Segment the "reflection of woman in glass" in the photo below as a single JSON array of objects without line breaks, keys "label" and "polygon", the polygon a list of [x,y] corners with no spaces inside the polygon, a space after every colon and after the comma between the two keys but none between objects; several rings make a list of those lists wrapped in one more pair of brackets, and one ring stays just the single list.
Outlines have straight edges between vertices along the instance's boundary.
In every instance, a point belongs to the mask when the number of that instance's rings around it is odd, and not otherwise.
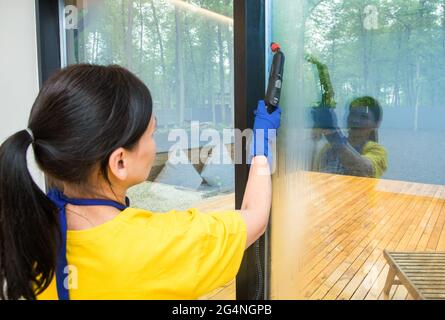
[{"label": "reflection of woman in glass", "polygon": [[333,93],[332,86],[325,88],[326,84],[330,84],[330,77],[326,66],[322,64],[312,57],[308,57],[308,61],[316,65],[319,72],[321,86],[323,93],[321,105],[313,108],[312,113],[315,130],[322,133],[328,142],[322,149],[314,160],[313,169],[320,172],[379,178],[383,175],[387,168],[387,153],[384,147],[378,143],[378,129],[381,123],[383,114],[381,106],[376,99],[368,96],[360,97],[353,100],[349,105],[349,112],[347,120],[348,136],[346,137],[338,126],[334,106]]},{"label": "reflection of woman in glass", "polygon": [[360,97],[352,101],[349,107],[349,113],[347,122],[349,135],[345,137],[337,125],[334,109],[323,107],[313,108],[313,114],[315,127],[322,129],[323,134],[328,142],[323,148],[315,160],[314,169],[321,172],[379,178],[383,175],[387,168],[387,153],[384,147],[378,143],[378,129],[380,125],[382,117],[382,110],[378,102],[373,97]]}]

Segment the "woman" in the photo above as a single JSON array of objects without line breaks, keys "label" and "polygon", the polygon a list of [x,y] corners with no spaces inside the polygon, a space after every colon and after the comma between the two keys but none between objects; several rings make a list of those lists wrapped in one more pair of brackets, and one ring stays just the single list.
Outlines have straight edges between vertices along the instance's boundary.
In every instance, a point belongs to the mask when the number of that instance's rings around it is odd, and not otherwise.
[{"label": "woman", "polygon": [[314,124],[312,138],[316,144],[324,136],[328,142],[319,153],[313,153],[311,164],[314,171],[328,173],[379,178],[385,173],[388,164],[387,153],[384,147],[378,143],[378,132],[383,116],[383,111],[377,100],[369,96],[365,96],[354,99],[349,105],[348,124],[348,137],[345,137],[338,126],[335,111],[336,104],[334,91],[328,67],[312,55],[307,54],[305,58],[310,63],[314,65],[318,74],[319,82],[321,89],[321,100],[311,111]]},{"label": "woman", "polygon": [[348,133],[348,137],[344,136],[338,126],[334,108],[324,106],[313,108],[312,112],[315,128],[321,129],[328,143],[323,147],[315,161],[315,170],[320,172],[377,178],[381,178],[388,166],[387,153],[385,148],[378,143],[378,129],[381,123],[383,114],[381,106],[376,99],[366,96],[354,99],[349,106],[349,111],[347,119]]},{"label": "woman", "polygon": [[[156,147],[153,135],[156,125],[149,89],[135,76],[119,66],[75,65],[62,70],[54,75],[45,83],[32,108],[27,129],[18,132],[7,139],[0,148],[0,283],[5,289],[0,291],[0,298],[17,299],[152,299],[194,299],[230,281],[236,276],[244,251],[264,233],[268,222],[271,200],[271,176],[258,173],[270,170],[266,160],[267,152],[254,154],[242,210],[203,214],[194,209],[185,212],[173,211],[162,215],[130,207],[125,195],[128,188],[146,180],[156,155]],[[26,152],[32,144],[38,166],[57,187],[45,195],[33,181],[27,167]],[[280,121],[280,110],[269,115],[261,103],[255,121],[256,129],[278,129]]]}]

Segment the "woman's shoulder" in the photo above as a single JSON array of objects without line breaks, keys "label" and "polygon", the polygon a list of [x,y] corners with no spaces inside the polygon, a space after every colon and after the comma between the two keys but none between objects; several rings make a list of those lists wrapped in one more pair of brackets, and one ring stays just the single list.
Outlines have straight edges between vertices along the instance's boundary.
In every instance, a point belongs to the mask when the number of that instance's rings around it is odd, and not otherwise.
[{"label": "woman's shoulder", "polygon": [[192,208],[184,210],[172,210],[165,212],[156,212],[144,209],[136,208],[127,208],[125,214],[125,222],[134,226],[145,226],[149,225],[156,228],[161,227],[175,228],[176,230],[180,230],[182,228],[202,228],[206,230],[211,230],[211,225],[225,225],[229,231],[239,228],[245,227],[241,214],[237,211],[233,210],[227,210],[211,212],[203,212],[196,208]]},{"label": "woman's shoulder", "polygon": [[385,147],[383,145],[373,141],[368,141],[365,145],[363,149],[363,154],[372,153],[379,153],[383,155],[386,155],[387,152]]}]

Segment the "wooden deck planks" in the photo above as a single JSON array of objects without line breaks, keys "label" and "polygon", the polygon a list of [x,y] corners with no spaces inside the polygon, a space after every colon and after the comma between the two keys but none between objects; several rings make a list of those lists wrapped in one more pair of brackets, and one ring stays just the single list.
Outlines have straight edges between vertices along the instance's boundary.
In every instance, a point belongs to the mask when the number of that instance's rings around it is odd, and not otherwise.
[{"label": "wooden deck planks", "polygon": [[[365,193],[358,192],[354,200],[343,201],[346,206],[329,207],[329,217],[325,220],[318,215],[318,221],[337,227],[334,238],[331,234],[323,240],[316,232],[308,236],[311,254],[307,255],[310,259],[306,261],[308,270],[303,292],[304,299],[384,299],[382,292],[388,270],[382,253],[385,248],[394,248],[400,250],[439,250],[440,245],[445,246],[445,200],[445,188],[438,186],[415,184],[404,182],[397,189],[397,182],[391,182],[391,192],[377,191],[375,180],[363,178],[344,179],[344,177],[338,177],[340,184],[336,183],[335,188],[348,189],[365,188]],[[407,290],[401,286],[392,289],[390,299],[408,299]],[[329,203],[329,187],[319,196],[324,198],[324,203]],[[363,197],[367,197],[367,207],[361,207]],[[352,207],[361,208],[358,213],[347,207],[352,203]],[[371,190],[363,185],[364,180],[372,186]],[[308,210],[317,210],[317,202]],[[316,230],[317,226],[312,225],[309,230]],[[337,204],[342,202],[336,199]],[[351,196],[350,191],[347,196]],[[334,195],[339,196],[338,192]]]},{"label": "wooden deck planks", "polygon": [[[300,299],[411,299],[406,289],[402,286],[393,286],[389,297],[382,293],[389,268],[383,256],[383,250],[398,251],[445,251],[445,187],[405,182],[389,181],[379,182],[373,179],[330,175],[317,173],[308,173],[310,182],[304,195],[310,200],[307,214],[308,218],[306,232],[307,245],[302,255],[304,267],[303,291]],[[209,200],[198,207],[204,211],[212,211],[224,209],[233,209],[234,199],[232,195]],[[235,290],[235,281],[203,298],[210,299],[234,299],[236,295]],[[437,284],[438,288],[445,283],[445,279]],[[434,272],[436,267],[432,266],[430,271]],[[434,286],[430,294],[435,295]]]},{"label": "wooden deck planks", "polygon": [[[394,219],[388,221],[377,228],[378,232],[374,238],[369,243],[366,249],[362,251],[355,261],[351,264],[347,270],[349,276],[344,276],[341,282],[337,282],[330,290],[329,294],[323,298],[327,299],[350,299],[354,293],[356,289],[364,279],[367,274],[371,274],[371,271],[375,272],[372,268],[372,262],[380,250],[376,247],[383,241],[389,241],[390,230],[403,216],[400,217],[396,215],[387,215],[386,210],[390,211],[395,209],[399,203],[396,201],[392,201],[382,198],[378,200],[385,204],[385,206],[380,205],[379,209],[385,212],[384,218],[387,217],[395,216]],[[370,256],[370,263],[368,266],[366,262]],[[370,234],[366,237],[368,238],[374,236]],[[379,219],[379,217],[375,216],[373,218]],[[382,245],[387,246],[387,242]],[[385,234],[388,236],[385,238]]]},{"label": "wooden deck planks", "polygon": [[[346,226],[350,228],[349,229],[346,234],[349,234],[351,238],[359,236],[356,234],[361,231],[363,236],[366,236],[367,231],[360,228],[355,225],[349,225],[351,226]],[[375,199],[378,195],[379,194],[375,193],[370,198],[372,203],[375,203],[379,201],[383,201],[386,199],[381,197],[379,199]],[[358,214],[359,217],[362,217],[362,212],[364,211],[359,211]],[[340,273],[341,274],[340,270],[336,270],[336,273]],[[336,266],[335,262],[331,267],[336,267]],[[389,193],[385,193],[385,195],[389,196]],[[331,285],[326,286],[330,289]],[[312,298],[322,298],[320,297],[316,297],[316,296]],[[334,282],[332,285],[335,284]],[[352,234],[349,233],[352,232]],[[345,266],[347,265],[342,265]]]},{"label": "wooden deck planks", "polygon": [[[371,293],[370,297],[379,298],[373,292],[373,288],[382,286],[381,282],[379,282],[380,275],[385,266],[385,262],[381,254],[385,247],[397,245],[397,236],[402,228],[403,224],[410,220],[414,214],[413,210],[410,214],[406,214],[407,210],[412,204],[409,200],[409,196],[401,195],[396,202],[394,214],[388,216],[394,216],[394,219],[390,220],[391,224],[388,223],[389,232],[387,232],[384,238],[379,243],[374,250],[372,255],[365,262],[360,270],[361,274],[356,275],[355,278],[360,277],[355,281],[359,281],[362,276],[364,278],[358,286],[351,298],[354,299],[364,299]],[[399,226],[394,227],[394,222]]]},{"label": "wooden deck planks", "polygon": [[[324,288],[317,290],[316,294],[311,296],[311,299],[321,299],[326,297],[328,299],[335,299],[339,292],[335,292],[342,287],[340,283],[347,284],[351,276],[355,275],[354,268],[357,264],[357,258],[359,262],[361,257],[363,257],[363,254],[370,253],[368,246],[372,240],[373,234],[380,230],[375,225],[364,228],[357,228],[356,225],[351,225],[352,233],[350,234],[351,238],[355,238],[355,242],[354,240],[350,242],[348,247],[338,256],[339,260],[343,259],[342,263],[338,266],[334,263],[324,270],[324,277],[326,277],[333,268],[337,267],[333,273],[328,277],[324,284]],[[363,221],[362,221],[362,223],[368,223]]]}]

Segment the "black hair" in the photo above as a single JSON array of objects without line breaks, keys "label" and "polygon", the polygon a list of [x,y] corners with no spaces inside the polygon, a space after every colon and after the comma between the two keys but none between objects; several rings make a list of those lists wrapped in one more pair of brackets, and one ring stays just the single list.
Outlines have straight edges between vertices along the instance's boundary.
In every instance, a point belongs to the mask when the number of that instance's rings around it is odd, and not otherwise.
[{"label": "black hair", "polygon": [[375,121],[375,129],[371,132],[370,139],[371,141],[378,142],[378,129],[380,126],[381,122],[383,118],[383,110],[379,102],[374,98],[370,96],[364,96],[353,99],[349,105],[349,110],[350,110],[355,107],[361,106],[365,106],[369,108],[370,112],[373,114]]},{"label": "black hair", "polygon": [[47,288],[54,276],[57,251],[60,240],[60,233],[57,208],[33,180],[27,167],[26,149],[32,144],[36,161],[39,167],[49,179],[81,186],[86,182],[97,167],[108,182],[108,160],[113,151],[121,147],[130,149],[134,147],[148,127],[152,114],[152,100],[149,90],[137,77],[127,70],[118,66],[99,66],[83,64],[68,67],[57,72],[45,83],[33,105],[28,124],[34,136],[23,130],[9,137],[0,147],[0,299],[33,299]]},{"label": "black hair", "polygon": [[350,110],[355,107],[361,106],[365,106],[369,108],[369,110],[373,113],[376,123],[379,125],[382,120],[383,116],[383,111],[381,106],[378,101],[374,98],[369,96],[365,96],[357,98],[356,98],[352,100],[349,106]]}]

